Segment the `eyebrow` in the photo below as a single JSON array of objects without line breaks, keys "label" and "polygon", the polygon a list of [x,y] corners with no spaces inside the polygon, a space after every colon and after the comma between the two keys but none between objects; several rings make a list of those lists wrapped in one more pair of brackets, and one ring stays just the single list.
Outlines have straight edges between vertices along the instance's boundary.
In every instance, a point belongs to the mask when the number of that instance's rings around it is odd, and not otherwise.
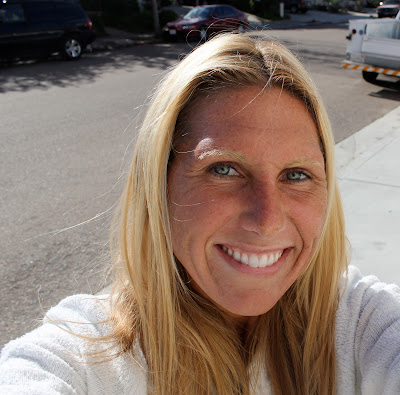
[{"label": "eyebrow", "polygon": [[222,156],[231,157],[233,160],[243,162],[247,162],[245,157],[237,152],[224,150],[214,149],[211,150],[202,152],[196,159],[203,160],[209,157],[215,157]]},{"label": "eyebrow", "polygon": [[323,164],[317,161],[306,158],[301,158],[287,164],[286,167],[292,168],[296,167],[300,167],[308,164],[309,165],[315,165],[323,169],[325,169],[325,164]]}]

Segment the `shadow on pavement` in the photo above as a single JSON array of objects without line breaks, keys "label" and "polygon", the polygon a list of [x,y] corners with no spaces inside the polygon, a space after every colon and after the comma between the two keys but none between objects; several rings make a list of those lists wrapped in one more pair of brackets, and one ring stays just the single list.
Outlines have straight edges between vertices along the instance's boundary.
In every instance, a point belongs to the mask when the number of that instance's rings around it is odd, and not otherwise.
[{"label": "shadow on pavement", "polygon": [[[373,92],[369,94],[369,96],[374,97],[386,99],[400,102],[400,85],[396,85],[398,86],[394,89],[383,89],[377,92]],[[378,84],[377,84],[375,85],[380,85]]]},{"label": "shadow on pavement", "polygon": [[89,83],[95,80],[104,73],[119,69],[135,72],[138,67],[157,68],[165,69],[178,62],[180,58],[191,50],[196,43],[189,45],[185,43],[175,44],[176,45],[166,44],[143,45],[117,50],[83,55],[79,61],[63,61],[56,57],[43,61],[32,61],[20,62],[6,66],[0,67],[0,93],[13,92],[24,92],[34,89],[48,89],[52,87],[78,86],[82,83]]}]

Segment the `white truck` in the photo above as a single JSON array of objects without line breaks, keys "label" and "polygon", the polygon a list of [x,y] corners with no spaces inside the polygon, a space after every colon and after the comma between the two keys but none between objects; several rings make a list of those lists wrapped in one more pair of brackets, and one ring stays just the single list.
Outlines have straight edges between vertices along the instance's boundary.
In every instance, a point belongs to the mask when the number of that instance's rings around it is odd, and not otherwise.
[{"label": "white truck", "polygon": [[361,70],[364,79],[369,82],[374,82],[380,74],[400,78],[400,11],[394,20],[390,18],[365,20],[361,19],[349,20],[349,35],[345,37],[349,40],[346,53],[346,59],[341,66],[347,69]]}]

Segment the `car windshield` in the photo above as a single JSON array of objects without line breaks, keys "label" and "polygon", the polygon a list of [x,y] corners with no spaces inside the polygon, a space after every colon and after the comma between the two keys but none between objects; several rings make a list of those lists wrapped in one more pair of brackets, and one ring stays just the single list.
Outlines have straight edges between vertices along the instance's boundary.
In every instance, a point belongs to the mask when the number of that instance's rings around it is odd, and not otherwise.
[{"label": "car windshield", "polygon": [[400,0],[387,0],[382,4],[387,5],[394,5],[399,4]]},{"label": "car windshield", "polygon": [[213,8],[214,7],[198,7],[194,8],[190,11],[184,16],[184,19],[199,18],[205,18],[209,17]]}]

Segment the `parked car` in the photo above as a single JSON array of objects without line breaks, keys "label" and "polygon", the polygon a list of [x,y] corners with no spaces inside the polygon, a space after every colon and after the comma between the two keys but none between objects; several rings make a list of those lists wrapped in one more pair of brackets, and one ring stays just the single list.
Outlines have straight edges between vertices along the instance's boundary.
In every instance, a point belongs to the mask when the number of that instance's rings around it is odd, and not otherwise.
[{"label": "parked car", "polygon": [[211,35],[218,32],[230,30],[236,30],[243,33],[248,26],[248,22],[246,14],[239,10],[229,5],[220,5],[215,5],[193,7],[186,15],[174,21],[167,23],[163,30],[164,39],[183,38],[197,38],[205,41]]},{"label": "parked car", "polygon": [[388,17],[395,17],[400,10],[400,0],[386,0],[382,2],[380,2],[380,4],[377,8],[377,13],[379,18]]},{"label": "parked car", "polygon": [[307,12],[311,7],[311,3],[310,0],[284,0],[284,6],[285,10],[289,12],[294,14],[299,13],[303,13]]},{"label": "parked car", "polygon": [[78,59],[87,45],[95,41],[95,34],[91,21],[77,1],[71,0],[55,0],[51,1],[35,0],[0,0],[0,59],[31,58],[42,58],[56,52],[60,53],[65,59]]}]

